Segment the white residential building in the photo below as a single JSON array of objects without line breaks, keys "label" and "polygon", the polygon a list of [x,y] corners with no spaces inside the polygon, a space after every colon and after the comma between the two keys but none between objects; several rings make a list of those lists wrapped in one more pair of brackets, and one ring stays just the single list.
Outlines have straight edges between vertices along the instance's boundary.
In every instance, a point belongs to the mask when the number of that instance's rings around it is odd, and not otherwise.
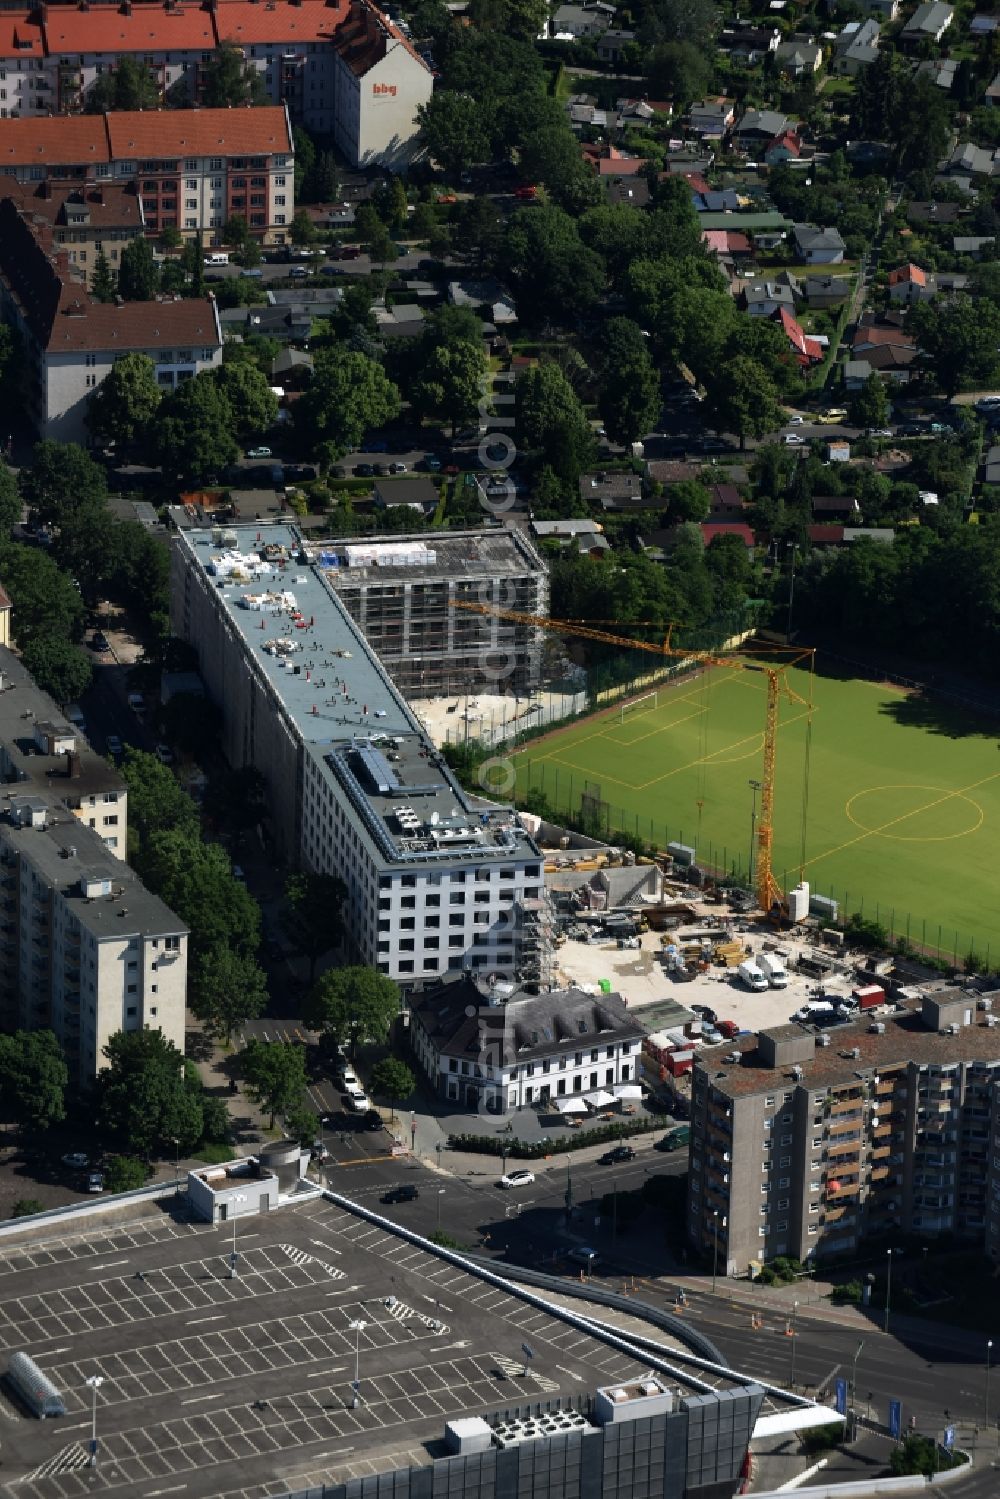
[{"label": "white residential building", "polygon": [[[182,531],[172,551],[171,619],[174,632],[196,650],[208,692],[222,713],[224,750],[232,766],[254,765],[267,783],[270,826],[278,855],[301,867],[339,876],[348,884],[345,927],[355,956],[405,984],[459,967],[511,975],[521,967],[522,910],[544,895],[542,856],[512,810],[473,800],[459,785],[356,625],[328,575],[336,560],[321,547],[307,547],[295,526],[276,524]],[[483,598],[500,600],[503,579],[483,582]]]}]

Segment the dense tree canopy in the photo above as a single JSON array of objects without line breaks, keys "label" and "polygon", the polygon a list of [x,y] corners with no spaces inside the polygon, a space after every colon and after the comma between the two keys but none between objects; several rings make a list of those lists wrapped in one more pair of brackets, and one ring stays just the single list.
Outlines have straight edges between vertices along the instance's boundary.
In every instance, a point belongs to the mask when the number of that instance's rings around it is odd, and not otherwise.
[{"label": "dense tree canopy", "polygon": [[68,1069],[58,1039],[51,1030],[17,1031],[10,1035],[0,1035],[0,1111],[6,1120],[13,1120],[23,1128],[40,1132],[65,1118],[65,1093],[69,1080]]},{"label": "dense tree canopy", "polygon": [[158,1029],[147,1028],[114,1034],[103,1049],[108,1066],[98,1074],[97,1089],[101,1126],[111,1138],[147,1159],[155,1150],[169,1147],[176,1138],[183,1153],[191,1149],[202,1137],[204,1120],[201,1099],[201,1086],[196,1074],[189,1076],[182,1054]]},{"label": "dense tree canopy", "polygon": [[140,353],[126,353],[118,360],[90,397],[87,421],[93,436],[102,443],[128,445],[146,433],[156,414],[162,398],[162,392],[157,382],[155,367],[149,357]]},{"label": "dense tree canopy", "polygon": [[338,456],[359,447],[365,432],[385,425],[398,415],[400,407],[399,392],[376,361],[362,354],[335,348],[317,352],[312,382],[295,406],[296,428],[312,447],[324,442]]},{"label": "dense tree canopy", "polygon": [[357,966],[332,969],[323,974],[308,996],[303,1017],[307,1024],[342,1043],[348,1043],[353,1048],[366,1042],[385,1043],[400,1007],[399,989],[393,981],[371,968]]}]

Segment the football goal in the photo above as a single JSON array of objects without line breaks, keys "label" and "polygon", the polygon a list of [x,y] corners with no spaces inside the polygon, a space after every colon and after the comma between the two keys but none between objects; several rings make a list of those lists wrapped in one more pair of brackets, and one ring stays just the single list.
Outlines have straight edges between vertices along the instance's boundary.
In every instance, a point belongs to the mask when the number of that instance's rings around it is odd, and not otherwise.
[{"label": "football goal", "polygon": [[658,704],[658,691],[654,690],[637,698],[622,703],[620,707],[620,720],[623,724],[627,717],[631,717],[639,713],[655,710]]}]

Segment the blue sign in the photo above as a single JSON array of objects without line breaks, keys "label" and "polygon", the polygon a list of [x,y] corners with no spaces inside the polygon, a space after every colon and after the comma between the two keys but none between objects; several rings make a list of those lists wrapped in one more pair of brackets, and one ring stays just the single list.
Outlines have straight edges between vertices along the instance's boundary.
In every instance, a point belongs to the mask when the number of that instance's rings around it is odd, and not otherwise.
[{"label": "blue sign", "polygon": [[846,1378],[838,1378],[835,1383],[835,1408],[839,1414],[845,1415],[847,1411],[847,1398],[848,1382]]},{"label": "blue sign", "polygon": [[525,1343],[522,1343],[521,1348],[527,1360],[533,1359],[534,1353],[531,1347]]},{"label": "blue sign", "polygon": [[944,1429],[943,1445],[946,1450],[951,1451],[954,1447],[955,1441],[956,1429],[954,1425],[949,1425]]},{"label": "blue sign", "polygon": [[889,1414],[888,1423],[890,1436],[897,1441],[900,1437],[902,1426],[902,1408],[900,1400],[892,1400],[889,1404]]}]

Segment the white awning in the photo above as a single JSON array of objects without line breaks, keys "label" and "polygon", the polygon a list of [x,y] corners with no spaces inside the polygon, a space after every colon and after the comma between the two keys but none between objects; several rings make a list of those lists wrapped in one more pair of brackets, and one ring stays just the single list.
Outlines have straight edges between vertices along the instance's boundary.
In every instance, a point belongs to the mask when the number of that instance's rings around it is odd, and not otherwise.
[{"label": "white awning", "polygon": [[591,1108],[600,1109],[616,1102],[615,1095],[606,1090],[599,1089],[583,1095],[584,1100]]},{"label": "white awning", "polygon": [[640,1085],[625,1083],[614,1085],[614,1092],[618,1099],[626,1101],[639,1101],[642,1097],[642,1089]]},{"label": "white awning", "polygon": [[565,1115],[572,1114],[586,1114],[587,1106],[582,1096],[574,1096],[554,1100],[558,1112]]}]

